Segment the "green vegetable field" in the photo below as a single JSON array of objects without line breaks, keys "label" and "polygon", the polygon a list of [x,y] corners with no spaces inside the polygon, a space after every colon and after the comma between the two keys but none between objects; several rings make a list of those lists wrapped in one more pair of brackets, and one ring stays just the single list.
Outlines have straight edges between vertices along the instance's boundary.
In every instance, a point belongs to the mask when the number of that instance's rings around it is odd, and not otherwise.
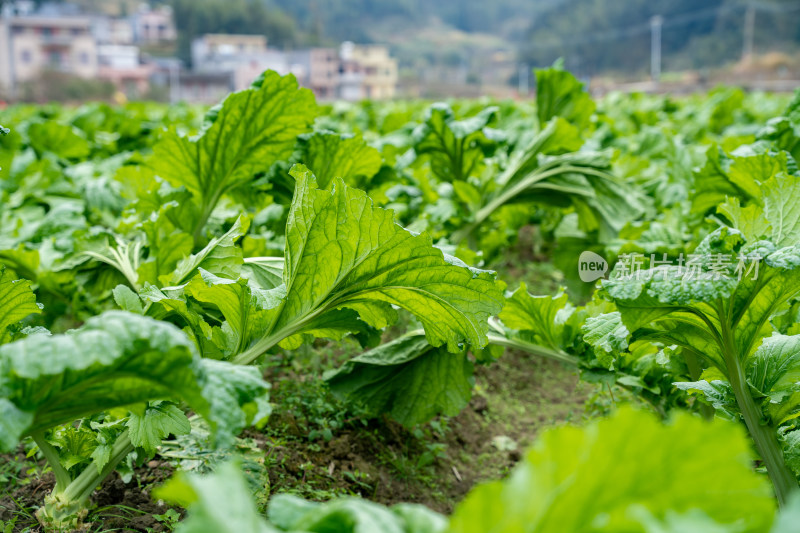
[{"label": "green vegetable field", "polygon": [[575,77],[557,65],[536,72],[536,97],[527,101],[373,102],[321,105],[292,78],[269,72],[211,109],[143,103],[15,106],[0,111],[0,493],[0,531],[111,531],[371,533],[634,533],[789,533],[800,529],[800,94],[763,94],[722,87],[702,95],[676,97],[613,93],[594,101]]}]

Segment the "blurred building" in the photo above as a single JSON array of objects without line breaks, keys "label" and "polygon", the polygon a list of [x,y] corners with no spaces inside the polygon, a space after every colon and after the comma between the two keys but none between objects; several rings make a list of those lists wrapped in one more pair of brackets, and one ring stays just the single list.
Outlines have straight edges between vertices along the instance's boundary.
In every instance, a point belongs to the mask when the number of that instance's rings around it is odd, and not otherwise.
[{"label": "blurred building", "polygon": [[230,77],[233,90],[242,90],[246,88],[265,70],[273,70],[281,74],[289,73],[289,59],[286,53],[268,48],[266,36],[258,35],[208,34],[192,41],[192,65],[195,72],[205,74],[226,74]]},{"label": "blurred building", "polygon": [[169,41],[173,41],[177,39],[177,32],[173,17],[173,13],[170,6],[163,5],[156,7],[150,7],[147,3],[142,3],[140,7],[131,18],[134,34],[134,40],[138,43],[159,43]]},{"label": "blurred building", "polygon": [[231,85],[231,76],[227,73],[183,71],[179,73],[177,88],[173,98],[176,101],[185,101],[191,103],[217,103],[226,97],[233,89]]},{"label": "blurred building", "polygon": [[361,65],[355,61],[347,58],[346,54],[340,61],[339,76],[339,83],[337,97],[343,100],[352,101],[362,100],[365,96],[364,85],[364,74]]},{"label": "blurred building", "polygon": [[8,0],[0,4],[0,88],[6,96],[16,97],[21,83],[28,87],[46,72],[54,71],[74,76],[111,82],[117,90],[133,99],[169,93],[170,102],[185,99],[192,102],[214,103],[229,92],[246,89],[263,71],[272,70],[282,75],[292,72],[300,85],[311,89],[320,100],[386,99],[394,97],[398,80],[397,64],[385,46],[344,43],[339,49],[319,47],[290,51],[269,48],[264,35],[207,34],[191,42],[191,71],[176,58],[158,57],[164,43],[177,39],[172,9],[168,6],[151,7],[144,3],[128,17],[122,10],[110,12],[68,2],[35,2],[28,0]]},{"label": "blurred building", "polygon": [[192,42],[192,63],[193,71],[200,74],[229,74],[233,90],[245,90],[264,70],[273,70],[281,74],[293,73],[301,86],[310,88],[319,100],[347,99],[356,100],[367,98],[380,99],[393,98],[397,83],[397,62],[389,56],[388,48],[381,46],[361,46],[344,42],[340,52],[333,48],[318,47],[285,52],[267,47],[267,38],[261,35],[207,34]]},{"label": "blurred building", "polygon": [[96,77],[98,69],[97,45],[91,31],[91,18],[79,16],[46,16],[37,14],[18,16],[6,13],[0,22],[0,82],[5,93],[12,91],[18,84],[34,80],[45,70],[63,72],[86,78]]},{"label": "blurred building", "polygon": [[150,85],[150,79],[156,68],[153,63],[143,63],[140,58],[140,52],[138,47],[132,45],[102,44],[98,46],[98,78],[110,81],[114,84],[117,90],[123,93],[129,98],[142,98],[148,93]]},{"label": "blurred building", "polygon": [[267,51],[267,40],[264,35],[224,34],[207,34],[194,40],[192,44],[192,59],[195,67],[206,66],[220,60],[229,60],[238,56],[253,56]]},{"label": "blurred building", "polygon": [[338,97],[340,81],[340,68],[341,64],[338,52],[333,48],[313,48],[309,49],[289,52],[289,70],[297,77],[299,84],[312,90],[319,99],[324,100],[334,99]]},{"label": "blurred building", "polygon": [[[395,96],[398,79],[398,70],[397,61],[390,56],[388,47],[380,45],[356,45],[350,42],[344,42],[341,47],[341,57],[343,64],[353,64],[352,69],[360,71],[362,90],[361,98],[376,99],[389,99]],[[340,96],[344,99],[351,99],[349,94]]]},{"label": "blurred building", "polygon": [[128,45],[134,44],[135,39],[135,34],[132,20],[129,18],[124,18],[99,15],[92,16],[92,33],[99,44]]}]

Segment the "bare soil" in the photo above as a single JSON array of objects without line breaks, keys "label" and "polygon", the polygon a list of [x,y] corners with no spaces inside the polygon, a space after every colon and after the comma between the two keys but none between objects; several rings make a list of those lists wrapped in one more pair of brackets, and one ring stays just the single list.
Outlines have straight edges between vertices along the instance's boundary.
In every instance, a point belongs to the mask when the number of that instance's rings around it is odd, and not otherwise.
[{"label": "bare soil", "polygon": [[[330,440],[309,440],[291,410],[283,410],[278,404],[267,428],[259,432],[252,430],[245,435],[255,438],[268,466],[269,493],[292,492],[308,498],[323,500],[341,494],[357,494],[381,503],[416,502],[447,514],[478,483],[503,477],[520,458],[523,450],[546,428],[585,417],[584,404],[598,391],[594,386],[579,382],[574,371],[555,362],[508,350],[498,362],[476,368],[474,394],[469,406],[457,416],[411,432],[387,418],[346,426],[336,431]],[[150,498],[151,489],[168,478],[172,470],[166,462],[156,460],[139,469],[131,482],[125,484],[115,473],[95,494],[91,531],[166,531],[166,526],[155,516],[164,514],[169,507]],[[33,514],[53,485],[52,474],[26,476],[23,472],[17,481],[0,488],[0,520],[7,521],[16,517],[15,531],[38,531]],[[16,454],[2,460],[25,461],[24,455]]]}]

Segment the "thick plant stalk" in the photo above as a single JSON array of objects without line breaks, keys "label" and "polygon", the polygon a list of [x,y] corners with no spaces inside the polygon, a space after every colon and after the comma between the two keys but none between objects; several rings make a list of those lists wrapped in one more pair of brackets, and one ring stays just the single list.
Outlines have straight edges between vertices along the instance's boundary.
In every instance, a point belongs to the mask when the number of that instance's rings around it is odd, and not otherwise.
[{"label": "thick plant stalk", "polygon": [[32,437],[35,442],[53,471],[56,479],[56,484],[53,492],[59,492],[66,489],[69,485],[71,481],[71,477],[65,468],[61,464],[58,458],[58,454],[54,447],[47,442],[42,431],[33,434]]},{"label": "thick plant stalk", "polygon": [[314,318],[326,310],[329,307],[321,307],[276,332],[272,333],[256,342],[255,344],[245,351],[240,353],[232,359],[233,364],[244,365],[253,364],[256,360],[267,352],[271,348],[290,336],[300,331]]},{"label": "thick plant stalk", "polygon": [[782,450],[778,441],[775,429],[762,421],[762,414],[751,395],[738,352],[735,347],[733,334],[727,322],[723,319],[721,336],[723,344],[723,352],[728,372],[728,377],[748,430],[754,441],[756,449],[764,462],[769,476],[773,484],[777,500],[781,507],[785,506],[791,493],[799,488],[795,476],[785,463]]},{"label": "thick plant stalk", "polygon": [[[77,529],[88,513],[87,503],[94,490],[114,471],[116,467],[134,448],[127,430],[117,438],[108,462],[100,472],[92,463],[70,483],[68,475],[58,460],[57,452],[44,440],[42,435],[33,437],[44,454],[48,462],[56,473],[57,483],[52,493],[46,497],[44,505],[36,513],[36,517],[46,530],[62,531]],[[66,476],[66,486],[58,474],[61,470]]]},{"label": "thick plant stalk", "polygon": [[573,367],[578,367],[578,358],[559,350],[555,350],[542,346],[515,339],[509,339],[502,336],[491,334],[488,335],[489,343],[505,347],[518,349],[536,356],[544,357],[550,359],[561,362]]}]

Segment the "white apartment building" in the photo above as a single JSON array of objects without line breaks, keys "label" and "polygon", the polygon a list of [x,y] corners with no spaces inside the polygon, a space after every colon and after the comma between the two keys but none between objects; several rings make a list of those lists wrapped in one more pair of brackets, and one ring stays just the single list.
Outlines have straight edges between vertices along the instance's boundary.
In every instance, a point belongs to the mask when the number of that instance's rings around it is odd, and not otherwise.
[{"label": "white apartment building", "polygon": [[0,90],[7,94],[12,93],[19,84],[33,80],[44,70],[52,70],[70,73],[81,77],[92,78],[98,74],[98,58],[96,41],[91,32],[91,21],[88,17],[74,16],[62,16],[52,17],[31,15],[33,16],[5,16],[0,19]]},{"label": "white apartment building", "polygon": [[267,48],[267,38],[261,35],[207,34],[194,40],[192,44],[192,66],[195,72],[204,74],[213,73],[228,73],[231,77],[234,91],[246,89],[264,70],[273,70],[281,74],[289,73],[290,68],[288,56],[283,52]]}]

